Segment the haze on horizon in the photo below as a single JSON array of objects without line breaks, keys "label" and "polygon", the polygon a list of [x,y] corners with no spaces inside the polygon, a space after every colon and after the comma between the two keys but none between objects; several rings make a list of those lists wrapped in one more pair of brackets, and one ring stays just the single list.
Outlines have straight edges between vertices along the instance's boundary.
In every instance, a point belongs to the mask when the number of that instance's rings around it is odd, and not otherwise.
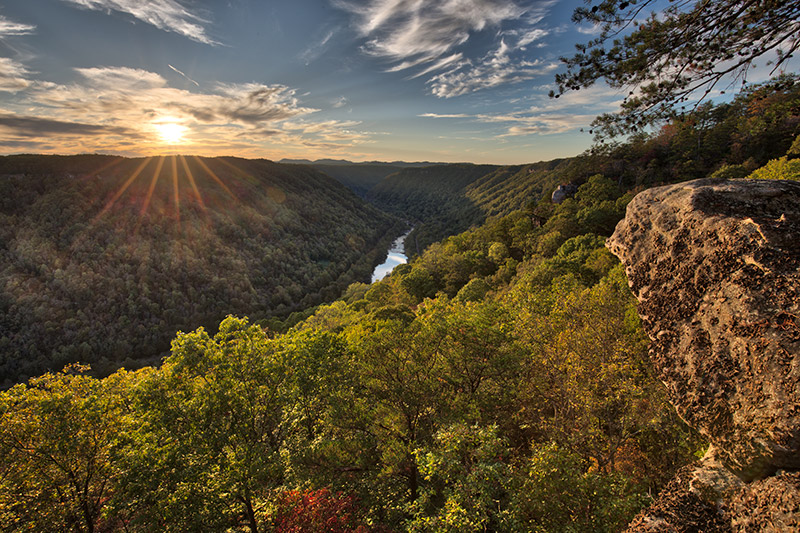
[{"label": "haze on horizon", "polygon": [[592,143],[589,133],[580,133],[597,114],[616,110],[620,97],[604,85],[554,100],[548,98],[559,57],[572,52],[575,43],[586,41],[594,29],[577,27],[569,21],[576,0],[444,0],[440,2],[404,2],[393,0],[301,0],[294,2],[183,0],[7,0],[0,8],[0,153],[108,153],[133,156],[173,153],[309,159],[469,161],[479,163],[515,164],[578,154]]}]

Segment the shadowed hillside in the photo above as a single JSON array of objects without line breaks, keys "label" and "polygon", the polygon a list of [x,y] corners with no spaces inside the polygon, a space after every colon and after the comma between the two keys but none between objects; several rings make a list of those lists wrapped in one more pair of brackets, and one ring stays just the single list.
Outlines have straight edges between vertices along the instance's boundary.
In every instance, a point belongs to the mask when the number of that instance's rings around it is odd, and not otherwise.
[{"label": "shadowed hillside", "polygon": [[132,159],[104,156],[10,156],[0,160],[0,381],[16,381],[74,361],[91,362],[100,371],[150,361],[167,351],[174,332],[214,324],[230,313],[247,314],[261,318],[290,312],[336,298],[352,281],[367,280],[392,236],[393,220],[365,203],[334,180],[308,167],[281,165],[264,160],[181,157]]}]

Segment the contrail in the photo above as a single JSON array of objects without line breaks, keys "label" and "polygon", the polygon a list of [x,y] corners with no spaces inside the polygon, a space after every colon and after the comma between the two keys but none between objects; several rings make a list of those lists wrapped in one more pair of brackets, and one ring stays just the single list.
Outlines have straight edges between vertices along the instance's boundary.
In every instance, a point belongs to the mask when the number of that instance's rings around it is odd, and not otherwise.
[{"label": "contrail", "polygon": [[198,87],[200,87],[200,84],[186,75],[185,73],[173,66],[169,64],[168,63],[168,67],[183,77],[187,80],[194,84]]}]

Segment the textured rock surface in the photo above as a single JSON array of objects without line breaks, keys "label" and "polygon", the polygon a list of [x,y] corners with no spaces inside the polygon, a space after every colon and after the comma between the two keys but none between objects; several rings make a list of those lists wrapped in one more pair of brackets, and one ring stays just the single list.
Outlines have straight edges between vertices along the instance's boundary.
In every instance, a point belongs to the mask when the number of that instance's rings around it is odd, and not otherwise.
[{"label": "textured rock surface", "polygon": [[739,532],[795,532],[800,531],[800,472],[783,473],[754,482],[736,496],[730,504],[730,514],[733,518],[732,522],[733,530]]},{"label": "textured rock surface", "polygon": [[628,533],[689,533],[702,531],[706,533],[726,533],[731,532],[730,520],[726,511],[726,500],[739,493],[744,486],[743,482],[718,462],[713,451],[696,464],[688,466],[680,470],[655,501],[645,512],[639,514],[629,526]]},{"label": "textured rock surface", "polygon": [[652,339],[651,357],[680,415],[716,445],[724,462],[746,480],[766,476],[779,468],[792,469],[800,468],[800,321],[800,183],[783,181],[728,181],[701,180],[648,190],[636,196],[608,244],[624,262],[631,286],[638,298],[645,329]]},{"label": "textured rock surface", "polygon": [[[647,332],[652,339],[651,358],[679,414],[713,443],[713,456],[682,474],[685,483],[677,482],[661,495],[651,511],[661,507],[660,514],[649,512],[632,524],[632,531],[716,531],[719,516],[733,531],[785,530],[783,524],[797,525],[799,488],[794,472],[773,476],[778,470],[800,470],[800,226],[800,183],[791,181],[700,180],[643,191],[630,203],[626,216],[606,244],[623,261]],[[663,517],[678,516],[691,499],[698,510],[717,509],[710,522],[699,529],[682,529],[679,523]],[[733,497],[729,489],[736,484],[715,482],[733,477],[745,482]]]}]

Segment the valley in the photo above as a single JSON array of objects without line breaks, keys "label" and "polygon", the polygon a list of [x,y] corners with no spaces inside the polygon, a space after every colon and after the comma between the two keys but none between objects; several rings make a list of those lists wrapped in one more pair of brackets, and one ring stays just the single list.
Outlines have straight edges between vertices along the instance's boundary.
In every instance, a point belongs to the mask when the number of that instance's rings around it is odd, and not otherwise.
[{"label": "valley", "polygon": [[[605,245],[637,197],[640,212],[661,204],[648,198],[660,191],[685,191],[734,182],[743,190],[733,201],[681,201],[699,227],[738,202],[751,209],[763,188],[771,219],[758,219],[767,233],[792,230],[792,217],[777,217],[794,185],[762,187],[756,179],[800,180],[800,83],[795,79],[757,88],[720,107],[701,111],[705,129],[694,115],[650,134],[568,158],[513,166],[450,164],[400,167],[378,179],[335,179],[306,164],[230,158],[19,155],[0,158],[0,292],[2,364],[0,519],[12,531],[62,524],[64,530],[147,531],[157,524],[165,530],[256,531],[314,531],[320,519],[346,532],[435,531],[619,531],[648,521],[647,505],[673,505],[685,469],[720,474],[734,487],[751,482],[716,462],[708,443],[728,439],[717,402],[700,429],[689,427],[673,408],[682,401],[681,382],[666,390],[657,372],[674,372],[648,353],[670,339],[639,314],[635,289],[651,270],[647,261],[626,259],[627,270]],[[794,472],[758,480],[731,500],[741,514],[730,517],[691,492],[687,505],[721,528],[748,513],[746,500],[795,482]],[[705,279],[665,255],[654,273],[693,284],[680,305],[691,307]],[[372,269],[401,246],[408,260],[369,284]],[[784,269],[796,241],[779,235],[780,254],[766,249]],[[633,243],[650,223],[644,213],[624,233]],[[692,257],[698,243],[688,240],[668,251]],[[795,320],[787,312],[772,329],[791,332]],[[695,340],[699,359],[711,349],[700,333]],[[732,445],[737,461],[762,463]],[[552,200],[558,184],[570,184],[571,194]],[[676,311],[657,298],[661,315],[671,320]],[[643,254],[662,250],[663,230]],[[793,454],[776,454],[776,464],[793,466]],[[733,261],[710,261],[715,269]]]},{"label": "valley", "polygon": [[178,157],[127,159],[104,156],[12,156],[0,158],[1,217],[0,294],[3,322],[0,331],[0,381],[6,385],[76,361],[90,364],[103,375],[121,366],[134,367],[156,363],[167,351],[176,331],[218,324],[227,314],[247,314],[258,320],[274,319],[337,298],[353,281],[368,281],[371,271],[403,224],[371,207],[335,181],[307,167],[280,165],[261,160]]}]

